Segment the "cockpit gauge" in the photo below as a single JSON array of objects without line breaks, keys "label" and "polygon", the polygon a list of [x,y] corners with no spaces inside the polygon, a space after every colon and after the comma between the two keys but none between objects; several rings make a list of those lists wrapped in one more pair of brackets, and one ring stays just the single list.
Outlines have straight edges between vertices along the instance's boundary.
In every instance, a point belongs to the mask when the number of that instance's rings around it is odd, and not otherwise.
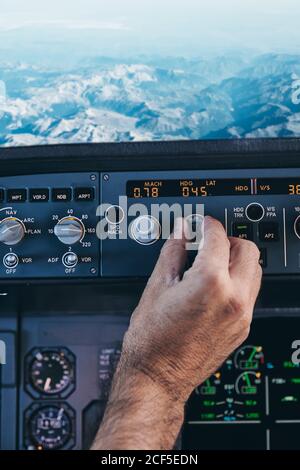
[{"label": "cockpit gauge", "polygon": [[236,369],[245,370],[259,370],[264,364],[264,357],[263,348],[260,346],[246,345],[237,350],[234,356],[234,365]]},{"label": "cockpit gauge", "polygon": [[216,372],[212,377],[208,379],[200,386],[196,389],[196,394],[206,396],[213,396],[217,394],[217,389],[221,384],[221,374],[220,372]]},{"label": "cockpit gauge", "polygon": [[31,394],[37,394],[44,397],[65,396],[69,395],[74,390],[75,384],[75,357],[67,348],[55,348],[53,349],[36,349],[32,351],[26,359],[28,364],[27,372],[28,376],[26,387]]},{"label": "cockpit gauge", "polygon": [[25,445],[27,449],[48,450],[69,449],[73,447],[75,443],[74,437],[75,429],[75,412],[70,406],[64,403],[56,403],[47,405],[39,404],[35,404],[28,410],[26,422],[27,429]]},{"label": "cockpit gauge", "polygon": [[258,393],[259,386],[261,385],[262,381],[262,377],[261,372],[247,371],[239,375],[236,381],[235,386],[235,390],[237,394],[244,395],[257,395]]}]

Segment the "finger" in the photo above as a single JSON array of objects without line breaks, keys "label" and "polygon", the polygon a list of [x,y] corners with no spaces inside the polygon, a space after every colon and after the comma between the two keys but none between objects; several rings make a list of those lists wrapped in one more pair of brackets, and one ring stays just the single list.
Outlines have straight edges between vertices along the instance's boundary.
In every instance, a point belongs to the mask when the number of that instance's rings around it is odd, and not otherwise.
[{"label": "finger", "polygon": [[223,269],[228,271],[230,255],[230,246],[228,238],[224,228],[220,222],[213,218],[208,216],[204,218],[204,237],[203,246],[199,248],[198,253],[193,264],[192,269],[201,267],[206,269]]},{"label": "finger", "polygon": [[149,286],[163,287],[171,285],[176,281],[180,279],[186,264],[187,257],[186,248],[186,240],[185,233],[187,233],[187,224],[185,219],[179,218],[175,220],[174,231],[167,242],[163,246],[161,253],[151,277],[148,283]]},{"label": "finger", "polygon": [[230,261],[229,268],[230,276],[234,281],[242,282],[245,290],[248,288],[251,299],[255,301],[259,291],[261,283],[262,271],[259,263],[260,255],[259,250],[255,244],[249,241],[236,238],[230,238]]}]

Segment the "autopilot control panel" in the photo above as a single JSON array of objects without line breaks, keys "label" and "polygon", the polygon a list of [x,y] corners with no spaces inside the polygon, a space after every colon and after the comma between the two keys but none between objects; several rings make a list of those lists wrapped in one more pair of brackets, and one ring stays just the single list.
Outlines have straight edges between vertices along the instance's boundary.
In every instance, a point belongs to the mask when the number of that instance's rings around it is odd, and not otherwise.
[{"label": "autopilot control panel", "polygon": [[260,169],[213,170],[141,172],[100,172],[47,174],[0,178],[0,279],[65,279],[76,278],[99,279],[147,277],[152,271],[161,248],[173,227],[174,218],[180,208],[180,215],[189,217],[192,222],[202,220],[204,215],[210,215],[220,220],[229,235],[254,241],[260,249],[262,266],[265,274],[300,274],[300,169],[273,169],[271,178],[268,170]]}]

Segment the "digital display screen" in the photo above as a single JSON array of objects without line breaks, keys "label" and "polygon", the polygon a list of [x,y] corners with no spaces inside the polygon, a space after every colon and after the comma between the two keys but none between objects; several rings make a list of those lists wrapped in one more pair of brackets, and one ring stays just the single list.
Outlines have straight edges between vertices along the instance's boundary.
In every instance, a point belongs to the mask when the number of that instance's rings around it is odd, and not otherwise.
[{"label": "digital display screen", "polygon": [[272,195],[300,195],[300,178],[270,178],[268,179],[261,179],[257,180],[256,184],[257,194],[259,195],[263,195],[267,194]]},{"label": "digital display screen", "polygon": [[145,198],[176,197],[187,197],[185,198],[196,197],[226,196],[241,195],[252,195],[252,184],[251,179],[232,180],[224,179],[214,180],[216,179],[183,179],[181,180],[155,180],[129,181],[127,184],[127,197],[136,199]]},{"label": "digital display screen", "polygon": [[220,369],[196,389],[189,399],[186,409],[186,418],[182,438],[183,449],[247,450],[264,449],[270,450],[299,449],[300,415],[299,397],[300,387],[300,366],[291,361],[292,350],[291,346],[295,337],[293,331],[299,331],[299,318],[272,318],[272,335],[270,335],[270,318],[255,320],[249,338],[228,358]]},{"label": "digital display screen", "polygon": [[127,182],[126,193],[127,197],[135,199],[150,198],[164,198],[171,197],[196,198],[220,196],[234,196],[257,195],[281,195],[300,196],[300,178],[294,178],[268,178],[258,179],[254,178],[236,179],[196,179],[144,180],[135,180]]}]

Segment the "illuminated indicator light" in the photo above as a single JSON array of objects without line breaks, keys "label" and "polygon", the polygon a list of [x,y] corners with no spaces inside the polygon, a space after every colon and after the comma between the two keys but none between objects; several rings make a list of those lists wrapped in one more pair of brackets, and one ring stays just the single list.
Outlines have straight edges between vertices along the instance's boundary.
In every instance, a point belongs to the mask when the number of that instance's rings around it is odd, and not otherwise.
[{"label": "illuminated indicator light", "polygon": [[219,372],[218,371],[215,375],[216,378],[219,379],[221,378],[221,373]]},{"label": "illuminated indicator light", "polygon": [[258,419],[260,418],[260,414],[258,413],[246,413],[246,418],[249,419]]},{"label": "illuminated indicator light", "polygon": [[286,396],[282,398],[281,401],[282,402],[298,402],[298,398],[294,396]]},{"label": "illuminated indicator light", "polygon": [[299,364],[295,364],[290,361],[286,361],[283,363],[283,367],[286,368],[295,368],[299,367]]},{"label": "illuminated indicator light", "polygon": [[242,393],[245,394],[256,394],[257,392],[257,388],[254,386],[250,387],[252,386],[243,386],[242,389]]},{"label": "illuminated indicator light", "polygon": [[214,406],[215,405],[215,401],[205,400],[204,399],[203,406],[208,407]]},{"label": "illuminated indicator light", "polygon": [[256,376],[258,379],[261,377],[261,373],[259,372],[258,373],[257,371]]},{"label": "illuminated indicator light", "polygon": [[215,419],[215,414],[213,413],[209,413],[205,414],[201,414],[201,419],[204,419],[211,420]]},{"label": "illuminated indicator light", "polygon": [[296,384],[300,384],[300,378],[292,378],[291,381],[292,383]]},{"label": "illuminated indicator light", "polygon": [[257,405],[257,401],[255,400],[247,400],[243,403],[247,406],[255,406]]},{"label": "illuminated indicator light", "polygon": [[202,388],[201,386],[200,393],[203,395],[215,395],[216,393],[216,387],[210,386],[206,387],[208,386],[203,386]]}]

